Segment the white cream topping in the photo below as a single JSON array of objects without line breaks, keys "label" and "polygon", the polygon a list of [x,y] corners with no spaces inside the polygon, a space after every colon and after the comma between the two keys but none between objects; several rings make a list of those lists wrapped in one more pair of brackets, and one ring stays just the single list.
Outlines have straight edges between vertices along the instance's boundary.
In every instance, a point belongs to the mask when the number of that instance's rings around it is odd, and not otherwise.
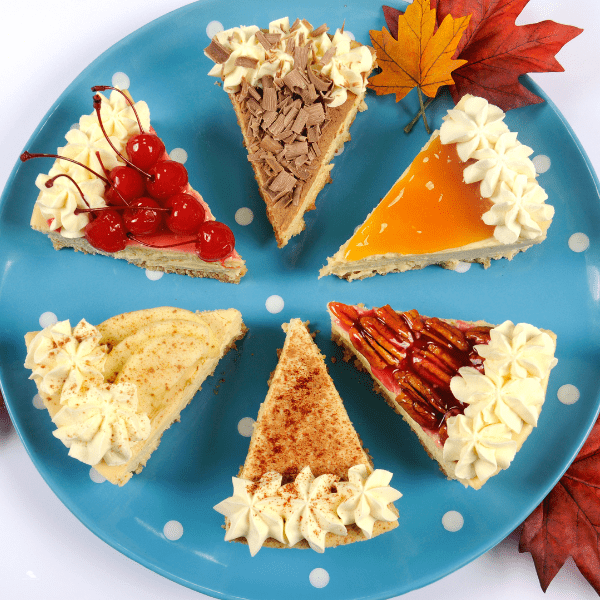
[{"label": "white cream topping", "polygon": [[490,330],[491,338],[489,344],[476,345],[475,349],[481,357],[485,359],[485,366],[493,369],[501,376],[509,375],[514,378],[534,377],[542,380],[557,362],[554,356],[556,345],[552,337],[546,333],[531,325],[524,323],[514,324],[510,321],[506,321],[501,325]]},{"label": "white cream topping", "polygon": [[107,465],[114,466],[124,464],[132,458],[132,443],[147,439],[151,430],[151,424],[147,414],[138,412],[137,386],[130,383],[120,383],[115,385],[105,384],[89,389],[85,394],[69,396],[68,403],[60,409],[53,419],[58,428],[53,434],[69,448],[69,456],[93,466],[104,460]]},{"label": "white cream topping", "polygon": [[442,144],[456,143],[457,152],[460,158],[464,162],[473,157],[474,152],[481,149],[494,147],[500,135],[509,131],[508,127],[503,121],[505,115],[503,111],[483,98],[465,95],[459,102],[454,109],[449,110],[440,129],[440,140]]},{"label": "white cream topping", "polygon": [[[43,184],[50,178],[59,174],[67,174],[77,182],[91,207],[95,208],[105,206],[104,198],[105,184],[88,170],[67,160],[56,159],[48,175],[39,175],[35,183],[42,193],[36,202],[43,216],[47,220],[51,231],[59,231],[66,238],[84,237],[84,229],[90,219],[85,213],[75,214],[76,208],[87,208],[73,184],[63,177],[59,178],[50,189]],[[96,155],[97,151],[105,169],[109,171],[118,165],[125,164],[116,154],[104,136],[98,123],[98,118],[95,110],[89,115],[83,115],[79,122],[79,128],[69,130],[65,136],[67,144],[57,150],[57,154],[74,160],[92,169],[97,173],[104,175],[104,170]],[[102,93],[101,114],[106,132],[114,146],[122,153],[129,138],[139,132],[139,127],[132,109],[120,92],[112,91],[108,99]],[[148,131],[150,127],[149,110],[147,104],[143,101],[134,103],[144,130]]]},{"label": "white cream topping", "polygon": [[369,474],[365,465],[356,465],[348,471],[349,482],[342,482],[337,485],[338,490],[343,496],[347,495],[351,496],[337,507],[337,512],[344,524],[356,523],[367,538],[371,538],[374,524],[376,520],[393,521],[397,519],[396,514],[387,506],[392,502],[398,500],[402,495],[399,491],[389,486],[393,474],[389,471],[378,469]]},{"label": "white cream topping", "polygon": [[546,194],[536,181],[535,167],[529,157],[534,151],[517,140],[517,133],[511,132],[503,121],[505,112],[483,99],[466,94],[453,109],[449,110],[440,129],[440,140],[442,144],[455,144],[461,162],[476,161],[468,165],[463,172],[464,182],[468,184],[480,182],[481,197],[490,199],[494,205],[481,218],[486,224],[495,226],[494,237],[503,244],[512,244],[519,240],[532,240],[544,235],[554,215],[554,207],[545,204]]},{"label": "white cream topping", "polygon": [[[115,146],[121,151],[129,138],[141,132],[133,110],[122,94],[113,90],[108,98],[100,93],[101,100],[100,111],[103,125],[107,135],[117,142]],[[79,129],[93,141],[101,141],[106,140],[100,127],[95,109],[90,115],[83,115],[79,122]],[[143,128],[147,132],[150,127],[149,109],[145,101],[133,103]]]},{"label": "white cream topping", "polygon": [[538,378],[505,378],[501,376],[484,363],[485,367],[485,375],[472,367],[463,367],[459,369],[459,375],[452,378],[450,384],[450,388],[454,396],[464,404],[469,404],[464,412],[465,416],[472,417],[481,414],[486,423],[500,422],[516,433],[520,433],[524,422],[536,427],[544,397],[544,391]]},{"label": "white cream topping", "polygon": [[475,346],[476,350],[483,359],[484,374],[472,367],[463,367],[458,370],[459,375],[451,379],[450,388],[454,396],[466,406],[464,414],[448,418],[448,437],[443,448],[444,461],[457,461],[456,477],[468,481],[476,476],[483,482],[498,470],[507,468],[517,450],[517,439],[525,425],[536,427],[545,396],[543,381],[557,362],[554,356],[556,345],[554,339],[548,334],[531,325],[523,323],[515,325],[509,320],[490,330],[490,343]]},{"label": "white cream topping", "polygon": [[233,495],[215,506],[214,509],[229,519],[229,527],[224,538],[227,542],[243,536],[247,539],[251,555],[254,556],[260,549],[267,538],[271,537],[285,544],[282,514],[283,500],[276,495],[281,485],[281,475],[274,472],[269,472],[262,476],[258,483],[236,477],[232,478],[234,491]]},{"label": "white cream topping", "polygon": [[[281,40],[266,51],[255,35],[259,28],[255,26],[234,28],[218,33],[216,38],[231,54],[223,64],[217,64],[210,70],[209,75],[219,77],[223,80],[223,89],[230,94],[239,91],[243,77],[253,86],[261,86],[261,78],[265,75],[276,77],[283,77],[294,68],[294,56],[286,51],[287,41],[293,37],[295,45],[312,45],[312,50],[309,54],[309,63],[316,74],[327,78],[333,82],[332,102],[328,106],[333,107],[343,104],[347,98],[347,90],[359,95],[365,91],[368,76],[373,68],[373,58],[369,49],[362,45],[352,48],[352,38],[345,32],[338,29],[331,39],[326,32],[314,38],[310,36],[313,30],[305,21],[299,21],[290,31],[289,19],[286,17],[269,23],[269,33],[281,33]],[[254,67],[235,66],[236,59],[241,57],[256,59],[259,63]],[[331,47],[336,50],[326,65],[322,65],[319,61]]]},{"label": "white cream topping", "polygon": [[483,482],[493,475],[499,469],[507,469],[517,452],[517,442],[512,439],[512,432],[504,423],[487,424],[484,420],[482,414],[478,412],[473,419],[463,414],[448,418],[448,432],[449,436],[444,445],[443,456],[445,461],[457,461],[455,471],[458,478],[468,481],[477,477]]},{"label": "white cream topping", "polygon": [[331,474],[323,474],[315,479],[309,466],[305,467],[297,476],[294,482],[281,486],[282,476],[274,472],[266,473],[258,483],[233,477],[234,495],[213,507],[228,519],[229,525],[225,538],[226,542],[243,536],[247,539],[252,557],[256,554],[267,538],[271,537],[289,546],[293,546],[303,539],[317,552],[324,552],[327,532],[343,536],[348,534],[345,525],[356,523],[367,538],[372,537],[373,527],[376,520],[395,521],[398,516],[387,506],[403,495],[389,486],[392,475],[389,471],[377,470],[370,473],[365,465],[358,465],[348,469],[349,482],[340,482],[338,477]]},{"label": "white cream topping", "polygon": [[40,392],[50,398],[64,403],[73,395],[79,393],[83,386],[90,387],[103,383],[104,379],[103,371],[107,353],[107,347],[99,344],[102,335],[96,328],[82,319],[73,330],[68,319],[47,327],[36,335],[29,345],[24,367],[32,370],[31,378],[37,383]]},{"label": "white cream topping", "polygon": [[491,209],[482,215],[482,220],[488,225],[495,225],[494,237],[503,243],[510,244],[515,242],[519,239],[535,239],[544,233],[540,224],[553,220],[554,212],[554,207],[546,204],[547,194],[535,180],[528,179],[527,175],[517,175],[511,187],[503,180],[490,199],[493,203]]},{"label": "white cream topping", "polygon": [[325,547],[325,539],[328,532],[343,536],[347,534],[347,530],[335,511],[338,501],[338,495],[332,492],[333,486],[340,480],[335,475],[325,474],[314,479],[311,469],[307,466],[297,475],[295,482],[283,486],[278,492],[284,501],[285,533],[290,547],[302,539],[306,539],[312,549],[323,554]]},{"label": "white cream topping", "polygon": [[[60,174],[60,168],[53,168],[48,175],[38,174],[35,184],[42,193],[38,196],[37,203],[42,215],[47,221],[51,231],[61,230],[61,235],[67,238],[78,238],[84,235],[84,229],[90,218],[88,213],[76,213],[76,210],[88,208],[81,195],[73,183],[66,177],[58,177],[49,188],[44,184],[56,175]],[[78,184],[90,208],[98,208],[106,205],[104,198],[105,185],[99,178],[82,181]]]}]

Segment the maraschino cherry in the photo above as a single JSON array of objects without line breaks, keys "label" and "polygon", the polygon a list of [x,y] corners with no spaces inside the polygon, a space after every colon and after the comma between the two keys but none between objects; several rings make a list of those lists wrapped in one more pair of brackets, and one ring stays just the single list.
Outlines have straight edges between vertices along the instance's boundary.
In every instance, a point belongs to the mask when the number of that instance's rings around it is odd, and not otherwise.
[{"label": "maraschino cherry", "polygon": [[134,201],[125,209],[123,217],[127,230],[134,235],[147,235],[155,233],[160,229],[163,221],[163,217],[162,212],[166,210],[161,208],[157,201],[146,197],[142,197]]},{"label": "maraschino cherry", "polygon": [[128,239],[123,219],[116,210],[105,210],[98,213],[84,228],[85,237],[94,248],[107,252],[113,253],[124,249],[127,245]]},{"label": "maraschino cherry", "polygon": [[216,221],[206,221],[200,225],[198,232],[198,240],[196,243],[196,254],[203,260],[207,262],[213,262],[221,260],[228,256],[233,251],[235,244],[234,234],[226,224]]}]

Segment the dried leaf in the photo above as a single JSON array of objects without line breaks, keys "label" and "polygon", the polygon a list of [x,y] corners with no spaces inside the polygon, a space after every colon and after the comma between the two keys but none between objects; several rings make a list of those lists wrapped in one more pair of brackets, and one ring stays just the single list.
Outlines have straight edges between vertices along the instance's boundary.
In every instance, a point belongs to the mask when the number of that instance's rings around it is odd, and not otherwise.
[{"label": "dried leaf", "polygon": [[580,571],[600,595],[600,419],[598,419],[591,433],[574,462],[551,492],[524,522],[519,548],[519,552],[531,552],[541,586],[545,591],[568,557],[572,556]]},{"label": "dried leaf", "polygon": [[440,86],[453,84],[452,71],[465,64],[464,60],[452,60],[460,39],[470,20],[470,15],[456,19],[450,16],[443,20],[436,32],[436,12],[429,7],[429,0],[416,0],[408,7],[404,15],[399,15],[397,22],[397,39],[393,38],[389,31],[385,28],[380,31],[370,31],[371,40],[376,51],[379,65],[383,71],[370,78],[368,87],[375,90],[377,94],[396,93],[396,101],[402,100],[413,87],[419,87],[428,97],[434,97]]},{"label": "dried leaf", "polygon": [[[518,79],[520,75],[536,72],[555,72],[564,70],[554,55],[569,41],[581,33],[582,29],[549,21],[519,26],[514,23],[529,0],[431,0],[431,7],[436,10],[438,24],[447,16],[471,14],[472,18],[464,35],[460,41],[454,58],[468,61],[453,73],[454,84],[450,90],[456,102],[467,93],[483,97],[505,110],[544,101],[520,83]],[[383,10],[388,27],[402,14],[396,9],[384,5]]]}]

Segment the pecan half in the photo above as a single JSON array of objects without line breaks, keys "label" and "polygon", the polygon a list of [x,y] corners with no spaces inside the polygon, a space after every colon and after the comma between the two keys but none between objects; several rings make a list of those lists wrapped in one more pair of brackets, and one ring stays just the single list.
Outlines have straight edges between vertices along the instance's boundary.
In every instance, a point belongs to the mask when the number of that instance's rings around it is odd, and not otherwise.
[{"label": "pecan half", "polygon": [[388,305],[379,308],[375,308],[374,311],[376,315],[381,321],[404,339],[410,342],[413,338],[411,331],[406,321],[400,316]]},{"label": "pecan half", "polygon": [[401,361],[407,355],[394,345],[391,340],[395,339],[394,332],[387,327],[376,318],[374,317],[361,317],[359,323],[373,339],[388,352]]},{"label": "pecan half", "polygon": [[457,348],[463,351],[469,351],[469,345],[465,336],[459,329],[435,317],[426,319],[426,324],[435,331],[442,336]]},{"label": "pecan half", "polygon": [[351,306],[336,302],[330,302],[329,307],[334,316],[341,322],[347,325],[352,326],[358,321],[359,316],[357,311]]},{"label": "pecan half", "polygon": [[479,326],[470,329],[465,332],[465,337],[474,344],[488,344],[490,341],[490,332],[492,328],[491,326]]},{"label": "pecan half", "polygon": [[381,357],[379,353],[374,350],[372,346],[368,344],[361,332],[355,327],[351,327],[348,332],[350,339],[354,346],[369,362],[372,368],[383,369],[387,366],[386,361]]}]

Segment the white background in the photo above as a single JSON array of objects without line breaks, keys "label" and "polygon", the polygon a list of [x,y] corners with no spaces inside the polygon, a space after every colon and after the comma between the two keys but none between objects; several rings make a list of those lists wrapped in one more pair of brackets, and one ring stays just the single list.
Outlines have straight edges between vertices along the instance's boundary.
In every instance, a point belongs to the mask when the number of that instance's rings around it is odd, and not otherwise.
[{"label": "white background", "polygon": [[[143,599],[196,600],[207,597],[174,583],[136,564],[94,536],[61,504],[36,471],[11,425],[5,409],[1,408],[0,421],[0,597],[7,600],[50,600],[77,597],[84,600]],[[55,99],[90,62],[123,37],[156,18],[187,3],[181,0],[64,0],[60,2],[4,0],[0,20],[0,56],[2,91],[0,97],[0,190],[4,185],[26,142]],[[587,152],[596,171],[600,172],[599,120],[597,107],[600,94],[600,2],[596,0],[531,0],[517,23],[524,24],[548,19],[585,28],[584,33],[570,43],[557,55],[566,72],[533,76],[566,117]],[[518,554],[518,532],[472,563],[431,586],[406,594],[402,599],[497,600],[516,597],[520,600],[597,599],[597,595],[569,559],[545,595],[540,588],[530,554]],[[327,596],[325,588],[316,594]]]}]

